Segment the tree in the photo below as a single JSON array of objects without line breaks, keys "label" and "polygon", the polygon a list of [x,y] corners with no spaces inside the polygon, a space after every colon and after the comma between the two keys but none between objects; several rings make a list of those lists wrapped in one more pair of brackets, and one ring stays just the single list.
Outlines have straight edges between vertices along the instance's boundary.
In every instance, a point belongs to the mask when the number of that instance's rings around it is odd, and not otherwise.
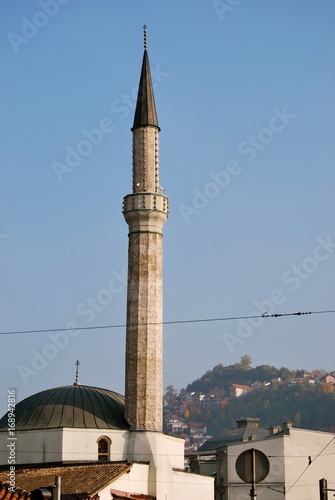
[{"label": "tree", "polygon": [[333,393],[334,391],[334,385],[330,383],[320,383],[317,388],[317,393],[320,394],[326,394]]},{"label": "tree", "polygon": [[241,356],[240,360],[240,364],[243,369],[247,370],[251,369],[252,360],[250,356],[246,354],[246,355]]},{"label": "tree", "polygon": [[169,385],[165,390],[164,400],[166,403],[168,407],[173,407],[176,402],[177,396],[177,392],[174,388],[173,385]]},{"label": "tree", "polygon": [[283,381],[287,381],[291,380],[295,378],[295,371],[287,369],[286,367],[281,367],[279,370],[279,375]]}]

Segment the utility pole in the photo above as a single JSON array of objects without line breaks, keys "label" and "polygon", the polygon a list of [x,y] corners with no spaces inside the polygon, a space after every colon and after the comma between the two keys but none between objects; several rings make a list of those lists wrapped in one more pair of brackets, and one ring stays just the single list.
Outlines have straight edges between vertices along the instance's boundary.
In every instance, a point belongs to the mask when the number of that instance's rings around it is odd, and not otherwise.
[{"label": "utility pole", "polygon": [[55,498],[52,500],[61,500],[61,478],[60,476],[56,476],[55,479],[55,490],[54,488],[55,494]]},{"label": "utility pole", "polygon": [[330,491],[335,492],[335,489],[331,489],[327,487],[327,480],[324,478],[323,478],[319,480],[319,484],[320,500],[328,500],[328,491]]},{"label": "utility pole", "polygon": [[323,478],[319,480],[319,484],[320,500],[326,500],[328,499],[327,488],[327,480],[324,478]]},{"label": "utility pole", "polygon": [[256,500],[257,495],[256,486],[256,458],[255,449],[253,448],[251,449],[252,453],[251,467],[252,479],[252,484],[251,488],[250,493],[251,500]]}]

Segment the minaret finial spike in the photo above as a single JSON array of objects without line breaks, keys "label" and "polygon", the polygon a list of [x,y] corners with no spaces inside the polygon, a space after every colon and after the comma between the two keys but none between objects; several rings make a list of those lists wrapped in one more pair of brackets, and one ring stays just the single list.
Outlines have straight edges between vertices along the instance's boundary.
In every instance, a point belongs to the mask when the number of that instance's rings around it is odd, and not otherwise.
[{"label": "minaret finial spike", "polygon": [[80,363],[78,359],[75,364],[76,366],[76,376],[74,385],[80,385],[79,378],[79,367]]},{"label": "minaret finial spike", "polygon": [[143,26],[144,34],[144,49],[147,49],[147,26],[145,25]]}]

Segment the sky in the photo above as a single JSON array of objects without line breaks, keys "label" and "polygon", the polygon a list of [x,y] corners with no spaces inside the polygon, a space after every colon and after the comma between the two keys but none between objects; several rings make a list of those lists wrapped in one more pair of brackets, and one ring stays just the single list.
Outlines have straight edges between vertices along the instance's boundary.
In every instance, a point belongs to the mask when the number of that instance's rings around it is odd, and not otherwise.
[{"label": "sky", "polygon": [[[289,0],[172,0],[168,2],[95,0],[2,0],[0,17],[2,74],[1,97],[0,267],[1,350],[0,414],[7,410],[7,391],[15,388],[17,401],[45,389],[74,383],[76,361],[80,360],[79,379],[82,384],[107,388],[124,394],[125,323],[128,228],[122,214],[122,198],[131,192],[131,129],[143,53],[143,24],[148,26],[148,47],[160,131],[160,177],[171,208],[164,230],[164,366],[164,387],[183,388],[219,363],[229,365],[238,362],[243,354],[251,355],[253,366],[266,364],[278,367],[335,370],[334,313],[319,313],[334,310],[335,287],[334,170],[335,86],[335,5],[333,1]],[[259,315],[314,311],[319,314],[263,318]]]}]

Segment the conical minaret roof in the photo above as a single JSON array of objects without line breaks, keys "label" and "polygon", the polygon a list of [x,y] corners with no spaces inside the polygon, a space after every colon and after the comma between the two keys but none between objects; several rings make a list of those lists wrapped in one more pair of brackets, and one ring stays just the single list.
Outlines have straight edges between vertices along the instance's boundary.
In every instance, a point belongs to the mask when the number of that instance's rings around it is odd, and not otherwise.
[{"label": "conical minaret roof", "polygon": [[156,110],[151,75],[148,53],[145,47],[143,58],[137,101],[133,125],[132,130],[139,127],[146,126],[153,126],[159,129]]}]

